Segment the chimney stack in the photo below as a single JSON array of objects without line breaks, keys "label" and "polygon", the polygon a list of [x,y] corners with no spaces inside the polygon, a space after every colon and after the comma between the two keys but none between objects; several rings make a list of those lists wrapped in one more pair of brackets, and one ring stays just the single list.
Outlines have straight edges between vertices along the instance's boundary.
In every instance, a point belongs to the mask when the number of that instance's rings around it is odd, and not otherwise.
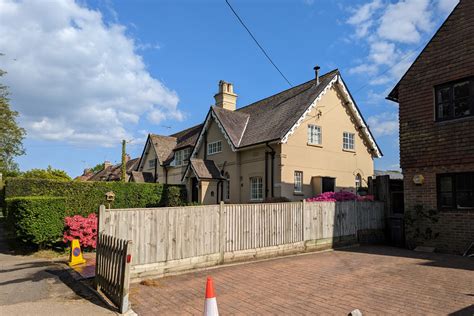
[{"label": "chimney stack", "polygon": [[104,161],[104,169],[103,170],[107,169],[108,167],[112,166],[112,163],[109,161]]},{"label": "chimney stack", "polygon": [[226,81],[221,80],[220,82],[219,80],[219,89],[218,93],[214,95],[215,101],[215,106],[220,107],[231,111],[235,111],[236,107],[237,94],[234,93],[232,83],[224,82]]},{"label": "chimney stack", "polygon": [[319,73],[320,67],[317,65],[313,68],[315,72],[316,85],[319,85],[320,82],[319,77]]}]

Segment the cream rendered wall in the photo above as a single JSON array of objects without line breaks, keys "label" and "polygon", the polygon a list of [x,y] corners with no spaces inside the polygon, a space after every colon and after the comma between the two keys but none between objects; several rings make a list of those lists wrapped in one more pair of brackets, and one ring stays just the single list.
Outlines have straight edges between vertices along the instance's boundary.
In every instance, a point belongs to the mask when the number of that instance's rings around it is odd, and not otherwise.
[{"label": "cream rendered wall", "polygon": [[[296,129],[295,133],[289,136],[287,143],[281,145],[281,195],[293,200],[300,200],[314,195],[311,183],[312,176],[327,176],[336,178],[336,190],[344,189],[355,192],[355,177],[357,173],[361,174],[363,181],[362,185],[367,187],[366,178],[372,175],[374,167],[372,157],[364,143],[362,136],[356,131],[356,127],[342,97],[334,86],[322,97],[317,106],[306,118],[304,122]],[[307,145],[307,132],[308,124],[314,124],[322,127],[322,146]],[[342,146],[343,132],[350,132],[355,134],[355,151],[343,151]],[[294,171],[303,171],[303,195],[294,195]]]},{"label": "cream rendered wall", "polygon": [[[237,152],[233,152],[222,132],[215,121],[212,121],[207,132],[207,143],[221,140],[222,146],[222,152],[207,156],[207,160],[213,160],[219,169],[230,175],[230,199],[225,201],[229,203],[246,203],[251,202],[250,197],[250,178],[256,176],[261,176],[265,185],[265,151],[269,149],[265,145],[261,145]],[[204,203],[207,204],[206,201],[211,201],[213,205],[216,203],[217,185],[217,181],[213,181],[214,185],[210,185],[206,184],[202,189],[204,198]],[[272,145],[276,152],[275,159],[274,179],[275,183],[280,182],[279,158],[280,150],[279,145]],[[197,157],[204,160],[204,147],[204,141],[198,152]],[[268,179],[268,185],[270,185],[270,156],[267,164],[269,164]],[[275,197],[279,192],[279,188],[275,186]],[[212,190],[214,193],[214,197],[210,198]],[[188,190],[190,190],[190,185],[188,182]],[[265,186],[263,190],[265,199]],[[268,192],[270,197],[271,187]]]}]

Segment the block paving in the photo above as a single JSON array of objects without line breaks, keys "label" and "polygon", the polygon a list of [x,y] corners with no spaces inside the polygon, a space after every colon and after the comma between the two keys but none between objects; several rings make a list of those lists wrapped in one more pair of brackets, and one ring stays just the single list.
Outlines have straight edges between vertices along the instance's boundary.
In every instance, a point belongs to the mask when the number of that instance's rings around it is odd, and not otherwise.
[{"label": "block paving", "polygon": [[302,314],[345,315],[357,308],[365,315],[395,314],[400,315],[474,315],[474,258],[432,253],[421,253],[399,248],[380,246],[363,246],[348,249],[300,255],[244,264],[232,265],[153,280],[145,285],[134,283],[131,288],[132,309],[140,315],[202,315],[203,311],[206,277],[213,276],[219,311],[221,315],[279,314],[304,315]]}]

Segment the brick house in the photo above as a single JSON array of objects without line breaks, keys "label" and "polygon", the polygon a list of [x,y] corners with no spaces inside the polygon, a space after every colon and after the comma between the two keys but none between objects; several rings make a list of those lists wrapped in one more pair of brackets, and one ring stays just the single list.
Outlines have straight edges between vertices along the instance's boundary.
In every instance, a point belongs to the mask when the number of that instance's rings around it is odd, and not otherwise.
[{"label": "brick house", "polygon": [[407,243],[411,246],[422,245],[435,247],[437,251],[461,253],[474,241],[474,0],[461,0],[454,10],[436,33],[386,99],[399,102],[400,144],[400,165],[404,174],[405,224]]},{"label": "brick house", "polygon": [[223,201],[230,203],[260,202],[280,198],[296,201],[328,191],[346,190],[356,192],[358,188],[367,185],[366,179],[373,174],[373,159],[381,156],[381,152],[343,80],[339,71],[334,70],[320,76],[317,67],[315,77],[306,82],[246,106],[237,108],[237,96],[231,83],[220,81],[214,104],[208,111],[203,123],[172,135],[166,136],[149,134],[136,173],[151,174],[155,182],[186,185],[190,201],[206,204],[213,204]]}]

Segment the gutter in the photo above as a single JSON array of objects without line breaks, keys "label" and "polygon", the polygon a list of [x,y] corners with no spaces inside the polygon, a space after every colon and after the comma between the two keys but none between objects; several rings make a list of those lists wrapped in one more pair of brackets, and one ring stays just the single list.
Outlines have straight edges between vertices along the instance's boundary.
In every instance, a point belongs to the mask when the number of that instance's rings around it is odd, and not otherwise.
[{"label": "gutter", "polygon": [[[267,161],[267,154],[270,154],[271,156],[271,161],[270,165],[271,173],[271,195],[272,199],[274,196],[274,164],[275,156],[276,152],[275,151],[268,143],[264,144],[266,145],[266,147],[270,148],[271,152],[270,153],[266,152],[266,160],[264,161]],[[266,165],[265,174],[265,179],[267,182],[267,167]],[[268,192],[268,188],[266,186],[266,193]]]}]

